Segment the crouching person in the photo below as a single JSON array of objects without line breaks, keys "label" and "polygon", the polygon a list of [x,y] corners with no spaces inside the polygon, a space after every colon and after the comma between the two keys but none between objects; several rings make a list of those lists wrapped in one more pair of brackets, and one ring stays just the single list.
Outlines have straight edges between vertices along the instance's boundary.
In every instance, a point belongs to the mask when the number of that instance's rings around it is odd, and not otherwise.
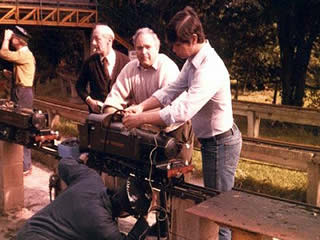
[{"label": "crouching person", "polygon": [[[56,199],[29,219],[19,231],[17,235],[17,240],[86,240],[93,239],[97,240],[144,239],[149,229],[149,225],[147,221],[148,213],[152,199],[152,191],[148,183],[142,182],[132,177],[128,178],[125,185],[112,195],[105,187],[100,176],[92,169],[72,158],[64,158],[60,160],[58,168],[60,176],[68,186]],[[127,236],[119,231],[117,222],[117,218],[123,214],[128,214],[133,215],[138,219]]]}]

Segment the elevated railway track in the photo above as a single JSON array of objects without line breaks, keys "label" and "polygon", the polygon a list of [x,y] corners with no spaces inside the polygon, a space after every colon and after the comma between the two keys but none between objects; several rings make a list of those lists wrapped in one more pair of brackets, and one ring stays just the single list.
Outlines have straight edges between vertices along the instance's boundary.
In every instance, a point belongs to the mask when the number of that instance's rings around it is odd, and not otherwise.
[{"label": "elevated railway track", "polygon": [[[137,173],[136,177],[143,173],[148,175],[156,188],[167,193],[168,206],[166,214],[170,224],[169,233],[171,235],[170,239],[191,239],[195,240],[216,239],[218,225],[226,225],[233,229],[233,240],[250,240],[278,238],[284,240],[291,240],[320,239],[319,223],[320,213],[319,207],[256,193],[247,192],[237,188],[224,193],[209,188],[205,188],[184,182],[180,175],[176,175],[173,179],[169,175],[167,181],[163,181],[163,176],[154,166],[149,164],[149,160],[144,158],[143,154],[136,158],[130,152],[132,140],[126,142],[125,148],[114,152],[108,147],[100,152],[107,161],[101,170],[107,172],[111,171],[116,176],[128,176],[123,174]],[[43,130],[48,128],[47,122],[37,132],[35,128],[45,114],[38,112],[27,111],[23,112],[13,111],[10,107],[4,108],[1,121],[4,132],[2,136],[5,142],[1,141],[0,150],[10,147],[7,143],[11,142],[30,146],[40,151],[45,147],[45,152],[57,156],[59,145],[52,141],[37,141],[39,136],[48,137],[52,135],[43,135]],[[85,129],[94,129],[98,128],[98,132],[92,132],[92,136],[79,141],[93,151],[99,151],[99,142],[85,142],[89,139],[96,139],[99,131],[105,132],[101,127],[100,115],[96,115],[98,122],[92,126],[92,117]],[[32,132],[36,135],[31,135],[30,141],[25,142],[20,136],[22,129]],[[20,121],[20,125],[14,121],[22,118],[32,120],[36,125],[29,126],[30,121]],[[6,155],[0,152],[0,160],[4,160],[10,154]],[[142,161],[146,169],[150,168],[147,172],[141,171]],[[123,153],[125,151],[130,160],[125,162]],[[155,162],[156,166],[161,167],[162,163]],[[127,140],[135,138],[128,135]],[[121,168],[116,167],[115,164],[120,164]],[[111,128],[106,131],[113,131],[115,128]],[[158,160],[166,160],[161,156]],[[167,171],[167,167],[161,169]],[[13,133],[8,135],[7,131]],[[36,112],[40,114],[35,116]],[[140,149],[139,145],[135,146]]]},{"label": "elevated railway track", "polygon": [[[308,173],[307,202],[316,205],[320,206],[320,160],[320,147],[307,145],[290,143],[271,140],[267,139],[247,137],[243,137],[243,145],[241,155],[242,158],[251,159],[259,162],[296,170],[304,171]],[[69,103],[65,101],[58,100],[45,97],[39,97],[34,100],[34,107],[47,111],[51,122],[54,123],[56,119],[60,116],[77,122],[84,123],[88,114],[86,105],[82,104]]]}]

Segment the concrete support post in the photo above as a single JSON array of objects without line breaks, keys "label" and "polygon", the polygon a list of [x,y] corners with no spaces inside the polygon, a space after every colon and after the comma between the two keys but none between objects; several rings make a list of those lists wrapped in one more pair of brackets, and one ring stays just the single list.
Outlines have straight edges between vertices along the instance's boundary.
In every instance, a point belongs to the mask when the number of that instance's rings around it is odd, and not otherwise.
[{"label": "concrete support post", "polygon": [[3,141],[0,141],[0,212],[6,212],[13,209],[21,209],[24,205],[24,195],[23,172],[23,146]]}]

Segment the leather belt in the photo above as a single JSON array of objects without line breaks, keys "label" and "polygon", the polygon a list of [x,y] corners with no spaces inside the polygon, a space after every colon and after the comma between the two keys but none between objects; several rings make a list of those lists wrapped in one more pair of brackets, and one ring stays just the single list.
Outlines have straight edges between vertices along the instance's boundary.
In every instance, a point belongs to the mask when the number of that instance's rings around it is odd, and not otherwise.
[{"label": "leather belt", "polygon": [[22,88],[32,88],[32,86],[29,86],[17,85],[17,87]]},{"label": "leather belt", "polygon": [[232,135],[234,134],[234,131],[232,127],[231,129],[227,130],[227,131],[217,135],[207,138],[198,138],[198,139],[201,144],[209,142],[213,142]]}]

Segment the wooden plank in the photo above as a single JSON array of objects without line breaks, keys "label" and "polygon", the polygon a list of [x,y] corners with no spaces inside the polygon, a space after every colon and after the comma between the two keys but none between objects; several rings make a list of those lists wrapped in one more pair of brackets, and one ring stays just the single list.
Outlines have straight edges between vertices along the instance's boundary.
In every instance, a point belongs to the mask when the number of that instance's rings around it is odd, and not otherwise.
[{"label": "wooden plank", "polygon": [[225,225],[235,229],[261,234],[262,236],[275,237],[284,240],[320,240],[320,209],[315,207],[287,202],[285,201],[273,199],[237,191],[230,191],[221,194],[186,210],[189,213],[195,216],[203,218],[209,221],[212,221],[220,225]]},{"label": "wooden plank", "polygon": [[257,117],[259,117],[263,119],[276,120],[284,122],[294,123],[298,124],[316,126],[320,126],[320,110],[318,109],[305,108],[292,106],[276,105],[270,104],[249,102],[245,101],[241,101],[233,100],[232,104],[233,106],[233,111],[235,115],[247,116],[248,112],[255,112]]},{"label": "wooden plank", "polygon": [[299,150],[285,147],[277,146],[271,146],[270,144],[258,143],[260,144],[244,141],[243,142],[241,153],[241,157],[263,162],[292,169],[299,170],[307,171],[308,166],[308,162],[311,161],[315,154],[312,152]]}]

